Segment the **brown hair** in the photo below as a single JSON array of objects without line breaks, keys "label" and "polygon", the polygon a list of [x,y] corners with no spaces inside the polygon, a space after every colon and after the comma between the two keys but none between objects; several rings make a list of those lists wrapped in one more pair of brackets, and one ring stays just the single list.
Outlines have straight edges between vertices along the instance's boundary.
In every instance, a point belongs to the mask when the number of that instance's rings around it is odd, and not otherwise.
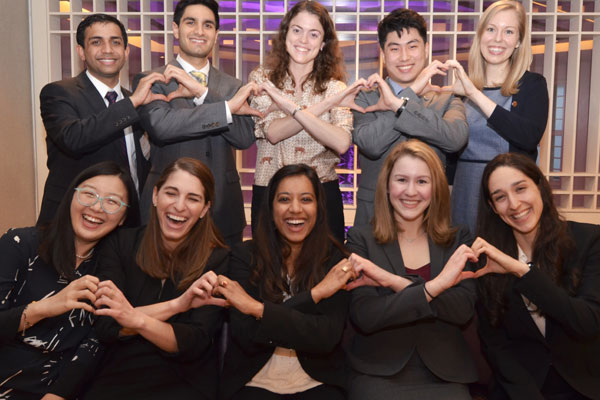
[{"label": "brown hair", "polygon": [[456,229],[450,227],[450,195],[444,169],[438,156],[428,145],[416,139],[412,139],[396,145],[389,154],[385,160],[379,175],[376,188],[374,208],[373,226],[374,236],[379,243],[388,243],[396,239],[398,232],[402,231],[394,216],[394,211],[388,197],[388,185],[391,172],[397,160],[405,156],[415,157],[425,162],[430,170],[432,181],[432,189],[431,202],[425,213],[423,220],[427,234],[437,245],[447,246],[452,242]]},{"label": "brown hair", "polygon": [[477,27],[476,35],[473,41],[469,54],[468,69],[470,78],[475,86],[480,90],[485,86],[486,80],[486,67],[487,63],[481,53],[480,40],[491,19],[500,12],[509,10],[516,11],[518,22],[519,39],[520,45],[513,52],[510,58],[510,69],[501,87],[501,92],[503,96],[509,96],[518,93],[518,82],[530,66],[532,59],[532,54],[529,30],[527,26],[526,12],[521,3],[513,0],[500,0],[490,5],[482,15]]},{"label": "brown hair", "polygon": [[[267,59],[267,66],[271,71],[269,77],[273,84],[281,90],[288,71],[290,57],[286,48],[286,39],[292,19],[297,16],[300,12],[304,11],[317,16],[324,31],[323,47],[314,61],[313,70],[306,79],[314,81],[316,94],[321,94],[326,90],[328,82],[332,79],[345,81],[345,72],[343,59],[334,25],[326,9],[318,1],[302,0],[286,13],[281,22],[278,33],[273,39],[272,50]],[[304,82],[294,82],[294,85],[304,84]]]},{"label": "brown hair", "polygon": [[[532,262],[558,285],[566,289],[569,294],[573,295],[579,285],[581,272],[581,268],[575,268],[567,275],[563,269],[563,262],[569,253],[574,247],[574,243],[567,231],[567,224],[561,217],[554,204],[552,190],[548,182],[534,161],[523,155],[514,153],[507,153],[496,156],[485,168],[482,177],[477,224],[477,234],[504,253],[518,259],[517,245],[512,228],[499,217],[494,210],[492,198],[489,189],[489,180],[492,173],[499,167],[508,167],[516,169],[532,180],[537,187],[543,204],[543,208],[533,247]],[[492,326],[498,326],[508,303],[504,293],[510,280],[515,279],[510,275],[502,275],[492,274],[481,277],[478,281],[481,294],[481,300],[487,311]]]},{"label": "brown hair", "polygon": [[[152,277],[162,279],[169,278],[178,283],[178,289],[183,290],[187,287],[203,273],[207,261],[214,247],[227,247],[213,222],[209,211],[204,217],[198,220],[181,243],[172,251],[168,251],[164,245],[157,213],[155,206],[151,206],[150,217],[148,224],[136,256],[136,262],[143,271]],[[199,179],[204,189],[204,198],[206,203],[214,201],[214,178],[209,168],[204,164],[196,159],[184,157],[177,160],[167,166],[159,178],[155,186],[157,192],[175,171],[185,171]]]}]

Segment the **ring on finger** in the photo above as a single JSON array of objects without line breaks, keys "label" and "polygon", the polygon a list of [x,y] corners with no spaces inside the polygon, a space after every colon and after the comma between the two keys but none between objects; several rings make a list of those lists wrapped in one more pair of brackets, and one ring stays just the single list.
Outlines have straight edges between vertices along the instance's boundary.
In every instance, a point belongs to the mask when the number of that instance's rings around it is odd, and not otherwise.
[{"label": "ring on finger", "polygon": [[347,265],[346,265],[341,268],[343,272],[348,272],[349,269]]},{"label": "ring on finger", "polygon": [[220,282],[220,286],[225,287],[227,286],[228,282],[225,280],[224,280]]}]

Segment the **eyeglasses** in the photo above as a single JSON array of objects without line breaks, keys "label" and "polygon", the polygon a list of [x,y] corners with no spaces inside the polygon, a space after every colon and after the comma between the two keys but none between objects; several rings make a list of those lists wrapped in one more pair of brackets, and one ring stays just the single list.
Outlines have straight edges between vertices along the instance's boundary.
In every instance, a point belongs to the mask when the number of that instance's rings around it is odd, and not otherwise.
[{"label": "eyeglasses", "polygon": [[94,190],[87,188],[77,188],[73,189],[77,192],[77,199],[79,203],[84,206],[90,207],[94,205],[100,201],[100,206],[105,212],[109,214],[113,214],[117,213],[121,210],[123,206],[130,207],[130,206],[118,198],[114,196],[108,196],[102,197],[97,194]]}]

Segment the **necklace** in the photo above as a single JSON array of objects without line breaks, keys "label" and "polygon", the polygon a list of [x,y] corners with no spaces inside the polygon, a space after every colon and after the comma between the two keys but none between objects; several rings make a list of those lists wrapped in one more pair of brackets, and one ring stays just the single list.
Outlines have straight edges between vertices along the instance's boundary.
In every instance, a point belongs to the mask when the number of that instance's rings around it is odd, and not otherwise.
[{"label": "necklace", "polygon": [[95,248],[92,248],[89,252],[88,254],[84,255],[80,255],[76,254],[76,257],[80,259],[86,259],[90,257],[94,251]]},{"label": "necklace", "polygon": [[412,244],[414,242],[424,234],[426,232],[422,232],[415,237],[411,239],[407,238],[402,235],[400,235],[400,238],[409,244]]}]

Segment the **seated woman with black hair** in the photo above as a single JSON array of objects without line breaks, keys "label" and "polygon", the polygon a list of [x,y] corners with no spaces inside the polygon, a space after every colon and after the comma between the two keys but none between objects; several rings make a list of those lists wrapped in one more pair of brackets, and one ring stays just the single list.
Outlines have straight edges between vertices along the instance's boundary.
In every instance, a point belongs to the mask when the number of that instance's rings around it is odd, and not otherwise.
[{"label": "seated woman with black hair", "polygon": [[109,345],[101,368],[83,399],[215,399],[217,394],[217,349],[214,343],[222,325],[224,300],[211,297],[218,274],[226,273],[229,253],[211,218],[209,210],[214,199],[214,179],[208,167],[196,159],[180,158],[167,166],[154,187],[151,217],[147,227],[121,231],[108,241],[98,269],[99,284],[95,304],[99,318],[95,327],[100,340]]},{"label": "seated woman with black hair", "polygon": [[99,280],[96,276],[100,243],[111,232],[120,225],[139,225],[139,213],[135,188],[128,172],[113,162],[104,162],[85,169],[72,182],[60,204],[55,218],[44,226],[9,230],[0,240],[0,399],[75,399],[85,381],[93,374],[99,358],[100,346],[92,328],[95,318],[93,304],[96,298]]},{"label": "seated woman with black hair", "polygon": [[270,180],[253,241],[246,242],[233,252],[229,277],[220,275],[216,292],[223,295],[231,306],[230,313],[232,336],[225,358],[220,397],[224,399],[285,399],[287,395],[294,394],[294,399],[344,399],[344,357],[340,345],[347,315],[348,292],[341,290],[354,275],[345,255],[345,249],[329,234],[323,189],[315,170],[303,164],[286,166],[277,171]]},{"label": "seated woman with black hair", "polygon": [[494,373],[490,399],[600,399],[600,226],[563,220],[555,206],[550,185],[534,161],[520,154],[508,153],[495,157],[484,169],[481,185],[482,191],[479,203],[478,236],[472,246],[478,256],[487,255],[487,265],[476,272],[481,291],[481,305],[478,309],[482,347]]}]

